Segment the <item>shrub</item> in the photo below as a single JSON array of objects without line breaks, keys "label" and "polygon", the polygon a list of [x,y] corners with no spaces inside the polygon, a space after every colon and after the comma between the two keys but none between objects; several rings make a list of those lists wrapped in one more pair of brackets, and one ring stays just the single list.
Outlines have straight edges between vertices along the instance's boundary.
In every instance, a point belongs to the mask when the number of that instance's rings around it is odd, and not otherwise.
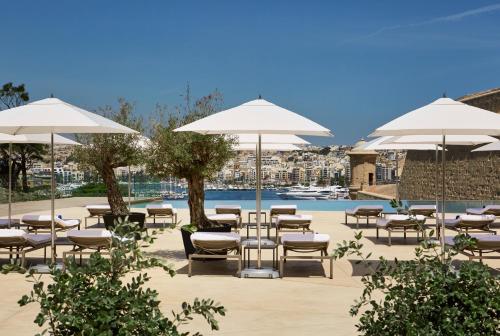
[{"label": "shrub", "polygon": [[[155,236],[148,236],[146,231],[126,222],[116,224],[109,258],[98,252],[93,253],[87,263],[81,266],[77,265],[72,258],[67,261],[65,271],[53,268],[51,272],[51,283],[45,284],[40,276],[30,272],[26,278],[34,282],[33,289],[29,295],[24,295],[18,303],[22,306],[35,302],[40,305],[40,310],[34,322],[41,327],[47,327],[41,334],[49,333],[53,335],[189,335],[178,330],[179,326],[192,320],[195,315],[201,315],[209,324],[212,330],[218,330],[216,315],[225,316],[225,308],[210,299],[195,299],[193,303],[183,302],[180,313],[174,313],[167,318],[160,309],[157,291],[143,287],[150,279],[149,275],[143,271],[150,268],[161,267],[172,277],[176,273],[173,269],[158,259],[144,256],[140,247],[153,242]],[[8,272],[19,268],[13,265],[6,265],[3,272]],[[140,234],[142,244],[134,239],[136,234]]]},{"label": "shrub", "polygon": [[455,238],[457,248],[448,250],[442,259],[441,251],[433,244],[425,241],[420,247],[416,248],[415,259],[407,261],[395,260],[391,262],[382,257],[375,268],[369,260],[370,254],[364,256],[361,251],[363,246],[360,242],[362,234],[357,232],[354,241],[344,242],[335,249],[334,256],[340,258],[349,255],[358,255],[371,272],[362,278],[364,290],[360,298],[350,309],[351,316],[361,315],[356,329],[363,335],[496,335],[500,329],[500,280],[492,274],[486,265],[473,261],[451,262],[459,249],[474,243],[472,239],[461,235]]}]

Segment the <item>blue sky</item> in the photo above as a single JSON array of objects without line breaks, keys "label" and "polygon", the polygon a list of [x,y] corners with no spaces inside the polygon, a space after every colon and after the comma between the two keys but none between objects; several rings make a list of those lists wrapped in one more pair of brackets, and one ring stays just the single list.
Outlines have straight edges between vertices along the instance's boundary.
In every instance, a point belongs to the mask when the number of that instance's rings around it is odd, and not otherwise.
[{"label": "blue sky", "polygon": [[43,98],[53,93],[56,97],[92,110],[99,106],[116,103],[118,96],[136,102],[136,110],[147,118],[152,112],[156,103],[177,105],[188,81],[195,96],[201,96],[217,89],[223,93],[225,107],[231,107],[261,95],[266,99],[315,120],[333,131],[335,138],[314,138],[315,143],[350,144],[391,119],[437,98],[445,91],[452,99],[470,93],[500,86],[500,1],[348,1],[123,1],[10,1],[2,4],[2,39],[0,57],[0,82],[26,83],[33,99]]}]

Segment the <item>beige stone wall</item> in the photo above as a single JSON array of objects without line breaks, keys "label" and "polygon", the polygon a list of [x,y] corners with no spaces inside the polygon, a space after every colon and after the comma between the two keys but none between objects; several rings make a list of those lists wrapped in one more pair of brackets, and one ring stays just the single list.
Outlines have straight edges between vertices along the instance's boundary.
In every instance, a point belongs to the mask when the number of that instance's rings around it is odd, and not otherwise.
[{"label": "beige stone wall", "polygon": [[[478,152],[472,153],[471,150],[480,146],[447,146],[446,187],[447,200],[500,200],[500,152]],[[434,199],[435,187],[435,151],[408,151],[401,178],[400,189],[401,198],[413,200]],[[495,89],[484,92],[465,96],[458,100],[470,105],[500,113],[500,89]],[[439,166],[439,173],[442,167]]]},{"label": "beige stone wall", "polygon": [[[446,178],[446,195],[449,200],[500,200],[500,155],[487,152],[472,153],[473,146],[449,146],[447,153]],[[425,199],[434,199],[436,186],[435,181],[435,153],[431,151],[409,151],[406,158],[405,168],[401,177],[400,194],[402,199],[418,200]],[[439,176],[439,191],[441,180],[441,164],[438,168]]]},{"label": "beige stone wall", "polygon": [[376,168],[376,161],[377,155],[369,154],[350,154],[351,177],[350,186],[356,187],[367,186],[369,185],[369,174],[372,174],[373,179],[372,184],[376,184],[376,176],[375,172]]}]

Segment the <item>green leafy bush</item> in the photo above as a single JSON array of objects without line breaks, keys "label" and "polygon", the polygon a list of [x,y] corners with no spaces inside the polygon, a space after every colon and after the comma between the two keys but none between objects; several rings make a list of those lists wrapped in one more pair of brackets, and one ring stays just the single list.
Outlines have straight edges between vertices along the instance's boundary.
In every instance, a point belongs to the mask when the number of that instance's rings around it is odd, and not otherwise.
[{"label": "green leafy bush", "polygon": [[[104,183],[88,183],[77,188],[72,191],[72,197],[106,197],[106,187]],[[121,195],[125,197],[128,193],[128,186],[120,184],[119,186]]]},{"label": "green leafy bush", "polygon": [[[161,266],[171,277],[175,275],[174,269],[165,264],[161,260],[143,255],[140,248],[153,242],[154,236],[149,236],[145,229],[140,229],[132,223],[121,222],[116,224],[110,257],[96,251],[91,255],[89,261],[83,265],[77,265],[73,259],[68,260],[65,271],[55,268],[51,270],[51,281],[46,285],[39,274],[29,273],[26,278],[34,282],[33,289],[29,295],[24,295],[18,303],[22,306],[35,302],[40,305],[40,310],[34,322],[41,327],[46,327],[42,334],[49,332],[52,335],[189,335],[178,330],[179,326],[187,323],[193,319],[194,315],[200,315],[208,322],[212,330],[218,330],[217,315],[225,316],[225,308],[210,299],[196,299],[191,303],[184,302],[179,313],[172,312],[172,316],[166,317],[160,309],[157,291],[143,287],[151,278],[144,270]],[[5,265],[4,272],[20,269],[13,265]],[[134,240],[135,234],[140,234],[141,240]]]},{"label": "green leafy bush", "polygon": [[500,330],[500,282],[498,277],[493,275],[486,265],[473,261],[451,262],[459,249],[474,243],[469,237],[459,236],[455,239],[457,249],[449,249],[442,260],[441,253],[434,244],[426,241],[416,249],[415,259],[407,261],[395,260],[391,262],[381,257],[376,266],[369,260],[370,254],[365,256],[361,253],[363,245],[360,241],[362,237],[361,232],[356,234],[354,241],[344,242],[333,251],[336,258],[352,255],[360,257],[359,263],[364,262],[369,273],[361,279],[365,289],[360,298],[352,307],[350,312],[352,316],[361,315],[356,329],[363,335],[497,335]]}]

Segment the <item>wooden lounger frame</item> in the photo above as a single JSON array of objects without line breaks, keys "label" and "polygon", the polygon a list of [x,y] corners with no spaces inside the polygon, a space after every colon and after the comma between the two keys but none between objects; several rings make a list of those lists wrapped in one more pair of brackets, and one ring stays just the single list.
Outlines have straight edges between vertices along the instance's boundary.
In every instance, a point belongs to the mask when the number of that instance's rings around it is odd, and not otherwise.
[{"label": "wooden lounger frame", "polygon": [[[324,243],[322,247],[313,247],[309,248],[300,246],[295,247],[291,246],[287,246],[283,245],[283,254],[284,255],[280,256],[279,267],[280,278],[284,278],[284,264],[287,259],[305,260],[320,260],[322,261],[326,259],[329,260],[329,264],[330,268],[329,277],[331,280],[333,277],[333,256],[328,255],[327,248]],[[287,251],[291,251],[299,253],[313,253],[318,251],[322,252],[320,256],[313,255],[315,256],[307,255],[308,256],[287,255]]]},{"label": "wooden lounger frame", "polygon": [[357,211],[360,213],[358,214],[350,214],[346,212],[345,213],[345,222],[346,226],[348,224],[347,220],[348,216],[357,218],[356,219],[356,229],[359,229],[359,219],[362,218],[366,218],[366,225],[368,228],[369,222],[369,218],[372,217],[376,218],[380,218],[383,211],[383,209],[361,209]]}]

